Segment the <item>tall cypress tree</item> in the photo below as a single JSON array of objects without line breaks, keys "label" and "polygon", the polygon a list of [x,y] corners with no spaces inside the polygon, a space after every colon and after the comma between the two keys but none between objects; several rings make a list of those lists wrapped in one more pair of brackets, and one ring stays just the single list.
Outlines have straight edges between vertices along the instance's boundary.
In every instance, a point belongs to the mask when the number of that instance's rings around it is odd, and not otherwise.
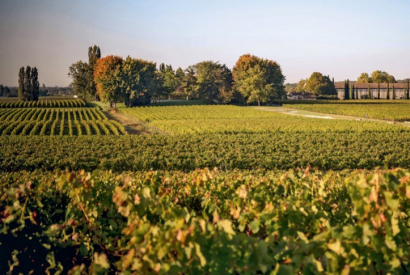
[{"label": "tall cypress tree", "polygon": [[392,99],[396,99],[395,88],[395,87],[393,84],[392,91]]},{"label": "tall cypress tree", "polygon": [[390,99],[390,91],[389,82],[387,82],[387,88],[386,95],[386,99]]},{"label": "tall cypress tree", "polygon": [[38,79],[38,71],[36,67],[33,67],[31,73],[31,85],[32,89],[31,96],[31,100],[38,101],[39,95],[39,89],[40,85]]},{"label": "tall cypress tree", "polygon": [[345,79],[344,88],[344,99],[347,100],[349,99],[348,82],[347,79],[346,81]]},{"label": "tall cypress tree", "polygon": [[31,67],[27,65],[25,73],[24,90],[24,101],[31,101],[32,99],[32,92],[31,71]]},{"label": "tall cypress tree", "polygon": [[21,67],[19,71],[18,90],[18,97],[20,101],[25,101],[25,93],[26,95],[24,88],[25,90],[25,71],[24,67]]},{"label": "tall cypress tree", "polygon": [[407,88],[406,95],[406,99],[409,99],[410,93],[409,95],[410,89],[409,79],[407,79]]},{"label": "tall cypress tree", "polygon": [[378,83],[378,87],[377,90],[378,88],[378,93],[377,98],[380,99],[380,83]]},{"label": "tall cypress tree", "polygon": [[355,98],[355,88],[353,84],[351,87],[350,99],[354,100]]},{"label": "tall cypress tree", "polygon": [[370,84],[368,86],[368,98],[371,99],[372,98]]},{"label": "tall cypress tree", "polygon": [[92,96],[93,96],[95,100],[99,99],[97,94],[96,93],[96,84],[94,81],[94,68],[97,61],[97,60],[101,58],[101,52],[99,47],[95,45],[93,47],[89,47],[88,51],[89,63],[88,61],[87,84],[87,93]]}]

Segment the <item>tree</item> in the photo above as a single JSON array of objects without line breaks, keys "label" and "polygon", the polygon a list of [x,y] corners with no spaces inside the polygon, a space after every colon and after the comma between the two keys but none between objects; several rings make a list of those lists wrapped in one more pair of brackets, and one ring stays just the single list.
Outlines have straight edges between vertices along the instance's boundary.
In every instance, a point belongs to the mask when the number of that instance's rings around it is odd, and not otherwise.
[{"label": "tree", "polygon": [[410,86],[409,79],[407,79],[407,84],[406,95],[406,99],[409,99],[410,93]]},{"label": "tree", "polygon": [[18,96],[19,100],[24,101],[26,100],[25,94],[26,96],[25,87],[25,71],[24,67],[21,67],[19,71],[18,89]]},{"label": "tree", "polygon": [[384,71],[376,70],[371,74],[371,78],[374,83],[396,83],[396,82],[395,78],[391,75]]},{"label": "tree", "polygon": [[175,91],[176,90],[178,86],[178,82],[176,76],[176,74],[171,65],[165,65],[160,71],[163,82],[163,95],[167,97],[170,97],[171,93]]},{"label": "tree", "polygon": [[372,99],[372,97],[370,85],[368,85],[368,98],[371,99]]},{"label": "tree", "polygon": [[196,92],[199,98],[208,101],[206,102],[221,101],[225,103],[229,102],[232,97],[232,74],[230,70],[225,66],[227,65],[222,65],[217,62],[209,61],[204,61],[196,64],[193,68],[195,73],[196,81]]},{"label": "tree", "polygon": [[390,90],[389,83],[387,83],[387,84],[386,99],[390,99]]},{"label": "tree", "polygon": [[24,101],[31,101],[32,82],[31,79],[31,67],[29,66],[28,65],[25,72],[24,87]]},{"label": "tree", "polygon": [[354,85],[351,85],[350,92],[350,94],[349,98],[351,99],[355,99],[354,94]]},{"label": "tree", "polygon": [[350,98],[349,93],[349,87],[350,83],[349,85],[349,80],[346,80],[345,83],[345,100],[348,100]]},{"label": "tree", "polygon": [[131,58],[129,55],[121,66],[120,80],[121,84],[120,85],[123,98],[126,106],[131,107],[131,106],[147,104],[150,102],[152,96],[158,95],[161,91],[161,71],[156,71],[156,64],[152,62],[140,59]]},{"label": "tree", "polygon": [[357,83],[372,83],[373,81],[371,77],[368,77],[370,76],[366,73],[361,73],[361,74],[357,80]]},{"label": "tree", "polygon": [[77,96],[85,100],[92,99],[99,100],[97,92],[96,84],[94,77],[94,72],[97,60],[101,59],[101,52],[99,47],[94,45],[93,47],[89,47],[88,52],[89,63],[81,61],[74,63],[69,67],[69,71],[68,75],[72,78],[72,82],[70,85],[73,89]]},{"label": "tree", "polygon": [[378,83],[378,89],[377,87],[378,91],[378,96],[377,96],[379,100],[380,98],[380,83]]},{"label": "tree", "polygon": [[87,63],[80,61],[78,61],[70,66],[68,75],[72,78],[72,83],[69,85],[73,88],[73,92],[80,98],[86,101],[89,96],[93,96],[88,92],[88,82],[89,84],[88,75],[89,70],[88,72],[89,67]]},{"label": "tree", "polygon": [[263,59],[253,55],[245,54],[240,57],[233,68],[233,73],[234,87],[245,99],[249,103],[257,102],[259,106],[263,102],[271,101],[276,98],[281,98],[285,95],[284,86],[285,77],[283,76],[281,68],[279,64],[271,60]]},{"label": "tree", "polygon": [[31,90],[32,88],[30,95],[31,93],[30,99],[36,101],[38,101],[39,97],[40,86],[38,78],[38,71],[36,67],[35,66],[32,70],[31,75]]},{"label": "tree", "polygon": [[314,72],[306,82],[305,89],[310,92],[317,95],[337,95],[337,92],[333,83],[328,76],[324,76],[320,73],[318,72]]},{"label": "tree", "polygon": [[4,94],[3,95],[5,96],[9,96],[10,94],[10,90],[6,85],[4,88]]},{"label": "tree", "polygon": [[21,67],[19,71],[19,79],[18,83],[19,85],[18,90],[18,94],[19,100],[24,101],[37,101],[39,96],[39,90],[38,71],[36,67],[31,68],[30,66],[27,66],[27,68]]},{"label": "tree", "polygon": [[109,102],[111,107],[116,107],[116,103],[122,99],[123,95],[121,88],[122,83],[121,74],[121,67],[124,60],[120,57],[111,55],[97,60],[95,65],[94,72],[94,80],[97,85],[97,95],[105,102]]},{"label": "tree", "polygon": [[96,97],[96,84],[94,80],[94,68],[97,61],[97,60],[101,58],[101,52],[99,47],[95,45],[93,47],[89,47],[88,52],[89,61],[88,64],[87,72],[85,76],[87,80],[86,93],[94,97],[94,100],[98,100],[98,97]]},{"label": "tree", "polygon": [[4,86],[2,85],[0,85],[0,96],[3,96],[4,94]]},{"label": "tree", "polygon": [[392,91],[392,99],[396,99],[395,87],[393,84]]},{"label": "tree", "polygon": [[297,91],[295,92],[304,92],[305,90],[306,81],[305,79],[301,79],[298,83],[295,90]]},{"label": "tree", "polygon": [[183,79],[182,80],[181,90],[184,92],[186,96],[186,100],[188,100],[196,95],[197,87],[197,79],[195,70],[194,66],[190,66],[185,70]]}]

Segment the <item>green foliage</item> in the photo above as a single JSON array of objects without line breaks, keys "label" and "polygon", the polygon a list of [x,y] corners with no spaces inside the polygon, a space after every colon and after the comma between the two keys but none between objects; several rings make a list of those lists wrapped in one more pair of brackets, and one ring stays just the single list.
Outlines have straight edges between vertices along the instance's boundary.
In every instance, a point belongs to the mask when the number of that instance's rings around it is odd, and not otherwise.
[{"label": "green foliage", "polygon": [[69,67],[69,71],[68,76],[72,77],[72,82],[69,86],[73,87],[73,92],[80,98],[84,100],[90,100],[92,99],[97,100],[99,99],[97,94],[96,83],[94,79],[94,73],[95,67],[97,60],[101,58],[101,52],[98,46],[94,45],[93,47],[88,47],[88,62],[79,61],[73,64]]},{"label": "green foliage", "polygon": [[19,73],[19,79],[18,96],[20,101],[37,101],[39,97],[39,90],[38,71],[36,67],[32,68],[28,65],[27,68],[21,67]]},{"label": "green foliage", "polygon": [[230,70],[225,66],[227,65],[222,65],[217,62],[209,61],[204,61],[196,64],[193,68],[195,72],[196,84],[196,93],[199,99],[203,99],[210,103],[216,101],[220,101],[224,103],[228,103],[232,100],[233,96],[232,83],[232,74]]},{"label": "green foliage", "polygon": [[[162,274],[279,274],[288,273],[323,274],[359,274],[371,271],[375,273],[405,274],[410,267],[408,242],[409,230],[407,214],[410,210],[409,171],[401,170],[382,172],[312,172],[308,169],[284,172],[236,171],[229,173],[205,169],[188,173],[174,172],[147,172],[116,174],[108,172],[65,172],[57,174],[33,172],[6,173],[1,175],[2,189],[0,235],[3,241],[3,256],[0,260],[1,273],[6,273],[9,269],[14,273],[78,272],[94,274],[119,272],[143,274],[157,273]],[[32,258],[32,264],[21,264]]]},{"label": "green foliage", "polygon": [[367,74],[369,73],[363,73],[358,77],[357,82],[358,83],[373,83],[373,79]]},{"label": "green foliage", "polygon": [[120,70],[118,74],[119,80],[120,93],[121,93],[125,103],[129,107],[139,105],[148,104],[150,101],[152,96],[158,95],[161,91],[160,83],[160,77],[159,73],[156,69],[156,63],[151,62],[140,59],[135,59],[128,56],[122,63]]},{"label": "green foliage", "polygon": [[305,92],[306,90],[306,81],[305,79],[301,79],[298,83],[295,91],[298,92]]},{"label": "green foliage", "polygon": [[320,73],[318,72],[314,72],[306,82],[305,85],[305,90],[314,94],[319,95],[336,95],[337,93],[334,84],[330,79],[328,76],[324,76]]},{"label": "green foliage", "polygon": [[280,65],[273,61],[260,58],[256,56],[245,54],[239,58],[233,69],[233,76],[235,89],[245,98],[248,103],[253,103],[255,102],[259,104],[272,100],[275,98],[282,98],[284,95],[284,85],[285,78],[282,73]]},{"label": "green foliage", "polygon": [[395,78],[391,75],[384,71],[376,70],[371,75],[372,82],[377,83],[396,83],[396,82]]}]

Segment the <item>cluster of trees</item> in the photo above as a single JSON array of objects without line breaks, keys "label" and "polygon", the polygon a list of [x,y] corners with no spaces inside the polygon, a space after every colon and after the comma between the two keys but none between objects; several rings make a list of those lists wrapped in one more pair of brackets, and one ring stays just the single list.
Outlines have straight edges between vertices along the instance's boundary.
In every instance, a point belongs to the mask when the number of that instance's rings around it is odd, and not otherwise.
[{"label": "cluster of trees", "polygon": [[394,76],[391,75],[384,71],[379,70],[375,70],[369,77],[369,74],[367,73],[363,73],[358,77],[357,82],[358,83],[395,83],[397,82]]},{"label": "cluster of trees", "polygon": [[93,47],[89,47],[88,52],[88,62],[79,61],[73,64],[69,67],[69,71],[68,75],[72,78],[72,82],[70,85],[72,88],[74,93],[80,98],[87,100],[93,99],[98,101],[98,95],[96,92],[96,84],[94,80],[94,69],[97,62],[101,57],[101,51],[98,46],[94,45]]},{"label": "cluster of trees", "polygon": [[334,79],[331,80],[329,76],[326,76],[318,72],[314,72],[308,79],[304,79],[300,80],[294,89],[294,91],[299,93],[302,92],[309,92],[318,96],[332,96],[337,95],[337,91],[336,91],[334,83]]},{"label": "cluster of trees", "polygon": [[135,59],[128,56],[125,60],[117,56],[110,55],[103,58],[98,59],[94,68],[94,80],[96,84],[96,91],[98,96],[105,102],[110,102],[110,106],[115,107],[116,102],[124,102],[128,107],[137,105],[148,104],[153,96],[157,95],[160,88],[159,75],[155,63],[139,59]]},{"label": "cluster of trees", "polygon": [[0,96],[7,97],[9,97],[11,93],[11,91],[9,87],[5,86],[4,86],[0,84]]},{"label": "cluster of trees", "polygon": [[36,67],[32,68],[28,65],[27,68],[21,67],[19,73],[18,90],[18,94],[19,100],[24,101],[37,101],[39,97],[40,83],[39,85],[38,75],[38,71]]},{"label": "cluster of trees", "polygon": [[136,59],[129,56],[125,59],[112,55],[101,58],[101,53],[99,47],[95,46],[89,49],[89,63],[79,61],[71,65],[68,74],[74,80],[71,84],[75,93],[81,98],[86,100],[92,98],[110,102],[110,106],[115,106],[116,102],[123,102],[128,106],[147,104],[153,99],[172,98],[201,99],[208,102],[227,103],[240,102],[259,103],[268,102],[276,98],[282,98],[285,94],[283,85],[285,78],[282,73],[281,68],[276,62],[247,54],[240,57],[232,71],[224,64],[212,61],[204,61],[190,66],[184,70],[180,68],[174,70],[171,65],[161,64],[156,69],[156,63],[140,59]]}]

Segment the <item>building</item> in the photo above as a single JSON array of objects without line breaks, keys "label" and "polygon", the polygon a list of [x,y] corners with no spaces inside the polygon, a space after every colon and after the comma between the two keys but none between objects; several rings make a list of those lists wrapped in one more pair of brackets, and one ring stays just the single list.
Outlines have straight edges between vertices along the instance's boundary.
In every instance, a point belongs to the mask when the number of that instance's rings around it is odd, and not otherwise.
[{"label": "building", "polygon": [[[369,99],[369,88],[370,90],[370,97],[373,99],[387,99],[387,88],[389,85],[389,99],[406,99],[407,87],[408,89],[407,83],[388,83],[390,84],[384,83],[349,83],[349,96],[352,85],[354,86],[355,94],[354,99]],[[335,86],[337,93],[338,98],[342,100],[345,99],[345,82],[336,82]],[[392,93],[394,88],[394,94]],[[380,92],[380,97],[378,96]]]},{"label": "building", "polygon": [[317,96],[311,93],[305,92],[298,93],[294,92],[293,93],[289,93],[287,96],[289,100],[317,100]]}]

